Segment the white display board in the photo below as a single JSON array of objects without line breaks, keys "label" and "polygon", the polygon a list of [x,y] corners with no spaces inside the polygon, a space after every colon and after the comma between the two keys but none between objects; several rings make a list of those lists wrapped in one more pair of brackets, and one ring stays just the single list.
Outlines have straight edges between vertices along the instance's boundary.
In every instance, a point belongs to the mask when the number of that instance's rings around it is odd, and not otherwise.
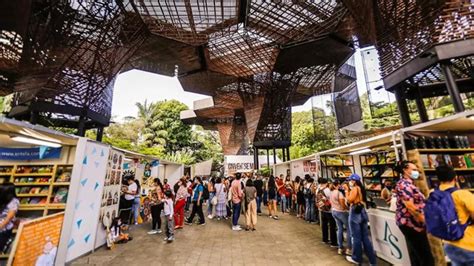
[{"label": "white display board", "polygon": [[110,227],[113,218],[118,217],[119,204],[121,189],[122,175],[123,171],[124,153],[112,149],[109,154],[107,162],[107,167],[101,200],[99,222],[98,224],[95,245],[96,248],[106,244],[106,227]]},{"label": "white display board", "polygon": [[99,221],[99,213],[108,159],[110,148],[102,144],[90,141],[84,138],[80,138],[77,146],[77,150],[72,173],[71,182],[62,231],[62,233],[56,261],[55,265],[62,265],[72,260],[93,250],[95,241],[97,228]]},{"label": "white display board", "polygon": [[370,223],[370,228],[374,249],[379,257],[395,265],[410,265],[410,261],[405,239],[402,233],[396,224],[395,213],[376,209],[370,209],[368,214]]}]

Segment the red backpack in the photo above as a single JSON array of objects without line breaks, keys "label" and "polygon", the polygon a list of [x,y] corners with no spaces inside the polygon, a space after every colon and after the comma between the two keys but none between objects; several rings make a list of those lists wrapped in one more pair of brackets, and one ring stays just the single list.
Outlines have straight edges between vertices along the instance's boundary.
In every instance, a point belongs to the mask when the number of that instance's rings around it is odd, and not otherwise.
[{"label": "red backpack", "polygon": [[320,189],[317,194],[317,196],[316,200],[318,209],[323,212],[329,212],[331,211],[331,207],[330,198],[325,195],[324,190],[325,189]]}]

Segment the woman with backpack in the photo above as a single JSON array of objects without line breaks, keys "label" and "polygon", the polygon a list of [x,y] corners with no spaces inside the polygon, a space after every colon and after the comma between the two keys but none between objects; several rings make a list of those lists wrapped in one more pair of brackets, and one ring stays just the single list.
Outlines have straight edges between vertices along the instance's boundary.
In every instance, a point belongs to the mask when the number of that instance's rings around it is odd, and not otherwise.
[{"label": "woman with backpack", "polygon": [[329,244],[333,247],[338,247],[337,243],[336,224],[331,212],[331,200],[330,202],[331,191],[329,187],[329,181],[325,178],[318,178],[319,187],[316,194],[317,200],[317,207],[321,214],[322,239],[325,244]]},{"label": "woman with backpack", "polygon": [[427,265],[434,265],[434,259],[432,255],[426,232],[425,219],[423,209],[425,206],[425,197],[418,187],[415,185],[414,180],[418,180],[420,176],[417,166],[413,162],[407,161],[403,161],[397,164],[396,170],[400,173],[401,178],[397,183],[395,190],[397,197],[396,220],[397,224],[404,236],[406,241],[411,263],[413,265],[418,265],[422,266]]},{"label": "woman with backpack", "polygon": [[353,174],[348,178],[349,184],[349,190],[344,193],[347,195],[347,200],[350,205],[349,220],[349,224],[352,237],[352,256],[346,256],[346,260],[352,263],[360,265],[363,262],[362,253],[364,251],[369,259],[370,265],[376,265],[377,261],[374,249],[370,239],[369,240],[370,233],[368,227],[368,215],[366,209],[366,192],[360,178],[357,174]]},{"label": "woman with backpack", "polygon": [[162,212],[164,206],[163,201],[164,197],[162,184],[159,178],[156,178],[153,180],[154,186],[151,191],[151,201],[150,206],[152,218],[152,228],[153,229],[148,232],[149,235],[158,234],[162,232],[161,227],[161,210]]},{"label": "woman with backpack", "polygon": [[278,216],[276,215],[277,207],[277,185],[275,179],[273,175],[271,175],[268,181],[266,189],[268,193],[268,205],[269,217],[278,220]]},{"label": "woman with backpack", "polygon": [[190,225],[192,225],[193,220],[196,214],[199,216],[199,225],[205,225],[205,220],[202,207],[202,204],[204,200],[203,196],[204,188],[203,182],[201,178],[197,175],[194,179],[194,187],[192,197],[192,211],[190,216],[185,220],[185,224]]}]

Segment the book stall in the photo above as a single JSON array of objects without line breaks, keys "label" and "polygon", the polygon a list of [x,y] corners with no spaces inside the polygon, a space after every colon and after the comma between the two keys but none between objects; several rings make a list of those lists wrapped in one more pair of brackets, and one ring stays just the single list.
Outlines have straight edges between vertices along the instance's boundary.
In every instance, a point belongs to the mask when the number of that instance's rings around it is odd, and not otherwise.
[{"label": "book stall", "polygon": [[[106,243],[106,230],[113,218],[119,215],[119,204],[123,174],[127,171],[139,172],[138,168],[143,169],[141,182],[146,175],[147,166],[135,163],[134,159],[140,155],[112,147],[106,144],[52,130],[44,127],[0,117],[0,186],[13,185],[19,201],[19,205],[12,236],[4,250],[0,250],[0,264],[17,265],[29,265],[53,262],[57,265],[63,265],[98,248]],[[154,175],[150,173],[149,178],[157,177],[175,182],[183,173],[183,165],[153,158],[157,167]]]}]

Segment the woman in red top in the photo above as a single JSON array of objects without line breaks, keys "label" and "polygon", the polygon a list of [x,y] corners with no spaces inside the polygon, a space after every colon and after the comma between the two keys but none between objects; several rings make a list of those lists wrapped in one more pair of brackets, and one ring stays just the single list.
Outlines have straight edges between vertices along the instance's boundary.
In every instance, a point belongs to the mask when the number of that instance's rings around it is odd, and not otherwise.
[{"label": "woman in red top", "polygon": [[280,175],[276,182],[277,188],[278,193],[280,197],[280,205],[282,213],[285,213],[286,211],[287,204],[286,193],[286,189],[283,175]]}]

